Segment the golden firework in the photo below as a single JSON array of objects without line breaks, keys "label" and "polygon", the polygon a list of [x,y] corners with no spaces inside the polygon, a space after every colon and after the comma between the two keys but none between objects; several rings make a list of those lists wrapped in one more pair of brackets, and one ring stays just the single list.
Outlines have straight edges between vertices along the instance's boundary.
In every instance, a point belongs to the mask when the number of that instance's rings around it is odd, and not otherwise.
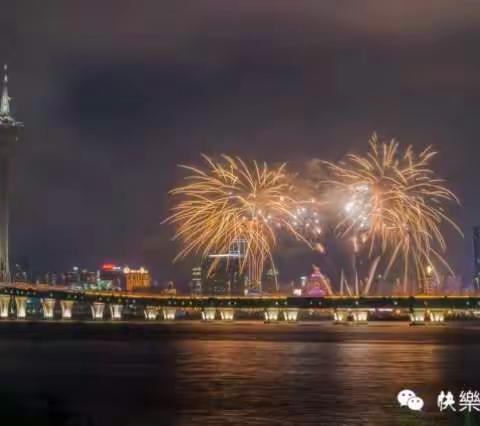
[{"label": "golden firework", "polygon": [[442,223],[448,223],[461,233],[460,229],[445,212],[444,207],[445,202],[459,202],[455,194],[444,185],[444,181],[438,178],[430,168],[431,159],[438,153],[428,147],[417,155],[410,145],[403,153],[397,141],[380,142],[375,133],[369,141],[370,151],[364,156],[349,154],[345,161],[338,164],[325,162],[332,176],[327,183],[342,195],[342,218],[338,226],[343,236],[352,235],[356,243],[368,244],[370,257],[376,250],[389,255],[385,271],[386,275],[398,260],[403,259],[403,285],[406,292],[407,279],[413,276],[419,283],[425,280],[432,265],[439,263],[453,273],[442,255],[446,248],[446,242],[441,230]]},{"label": "golden firework", "polygon": [[[286,164],[270,168],[267,164],[254,161],[248,163],[237,157],[222,156],[220,161],[215,161],[208,156],[202,155],[206,165],[205,169],[188,166],[181,166],[190,173],[186,177],[187,183],[171,190],[169,194],[179,198],[166,222],[176,225],[175,239],[180,239],[184,245],[174,260],[193,254],[204,257],[218,253],[228,253],[234,245],[240,243],[243,249],[238,258],[240,272],[247,268],[251,285],[260,286],[264,264],[268,260],[273,264],[272,251],[277,244],[277,232],[283,230],[301,240],[308,242],[297,229],[298,213],[302,203],[298,201],[290,176],[286,173]],[[213,262],[209,272],[217,266],[218,260]]]}]

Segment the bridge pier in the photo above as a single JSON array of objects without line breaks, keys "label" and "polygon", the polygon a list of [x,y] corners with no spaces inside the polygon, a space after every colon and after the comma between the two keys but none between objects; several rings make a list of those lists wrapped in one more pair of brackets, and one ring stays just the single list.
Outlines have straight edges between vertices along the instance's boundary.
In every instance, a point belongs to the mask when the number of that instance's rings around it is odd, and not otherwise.
[{"label": "bridge pier", "polygon": [[283,309],[283,316],[285,321],[290,322],[296,322],[298,317],[298,309],[294,308]]},{"label": "bridge pier", "polygon": [[95,302],[90,305],[91,306],[92,316],[93,320],[102,320],[103,318],[104,313],[105,303],[101,302]]},{"label": "bridge pier", "polygon": [[16,312],[17,319],[25,319],[26,317],[26,305],[27,297],[23,296],[15,296]]},{"label": "bridge pier", "polygon": [[334,324],[342,324],[347,322],[348,318],[348,311],[346,310],[341,310],[335,309],[333,313],[334,319]]},{"label": "bridge pier", "polygon": [[352,315],[352,319],[355,324],[367,324],[368,316],[368,312],[369,311],[365,310],[353,309],[351,315]]},{"label": "bridge pier", "polygon": [[112,320],[121,320],[122,318],[122,314],[124,306],[121,304],[111,304],[109,305],[111,317]]},{"label": "bridge pier", "polygon": [[278,321],[279,313],[279,309],[277,308],[266,308],[264,312],[264,322],[268,323],[271,322],[276,322]]},{"label": "bridge pier", "polygon": [[163,316],[164,320],[168,320],[172,321],[175,320],[176,314],[176,308],[170,307],[165,307],[167,308],[163,308]]},{"label": "bridge pier", "polygon": [[334,312],[334,324],[368,324],[368,310],[362,309],[336,309]]},{"label": "bridge pier", "polygon": [[445,311],[443,310],[429,310],[428,315],[431,324],[443,324],[445,320]]},{"label": "bridge pier", "polygon": [[219,308],[220,316],[220,317],[222,321],[233,321],[234,319],[234,309],[232,308],[221,308],[220,310]]},{"label": "bridge pier", "polygon": [[45,298],[41,300],[41,302],[43,310],[43,315],[44,319],[53,319],[54,317],[54,309],[56,300],[52,298]]},{"label": "bridge pier", "polygon": [[0,295],[0,318],[8,318],[9,316],[9,312],[10,302],[11,298],[10,295]]},{"label": "bridge pier", "polygon": [[410,324],[413,325],[424,325],[427,318],[426,317],[426,310],[424,309],[411,309],[410,314]]},{"label": "bridge pier", "polygon": [[146,306],[144,309],[144,313],[146,321],[147,320],[156,320],[158,316],[159,312],[159,308],[156,306]]},{"label": "bridge pier", "polygon": [[445,309],[431,309],[427,310],[425,309],[412,309],[410,313],[411,325],[439,325],[444,324],[445,318]]},{"label": "bridge pier", "polygon": [[215,320],[216,316],[216,309],[214,308],[204,308],[203,310],[202,308],[201,316],[203,321],[211,321]]},{"label": "bridge pier", "polygon": [[72,317],[72,310],[74,302],[75,301],[69,300],[61,300],[60,304],[61,304],[62,319],[67,320],[71,319]]}]

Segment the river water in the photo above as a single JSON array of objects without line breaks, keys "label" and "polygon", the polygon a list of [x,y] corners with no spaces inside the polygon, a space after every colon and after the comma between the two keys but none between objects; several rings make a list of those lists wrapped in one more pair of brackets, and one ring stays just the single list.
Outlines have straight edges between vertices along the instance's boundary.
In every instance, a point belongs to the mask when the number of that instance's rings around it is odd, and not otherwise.
[{"label": "river water", "polygon": [[[0,378],[1,424],[9,426],[26,425],[177,425],[208,424],[286,425],[290,424],[335,425],[479,425],[480,415],[440,412],[435,402],[441,389],[452,391],[457,400],[461,390],[480,390],[480,326],[470,322],[439,327],[410,327],[406,324],[381,323],[364,326],[335,326],[325,323],[289,325],[255,323],[209,324],[189,322],[174,324],[112,323],[0,323]],[[398,406],[395,395],[404,388],[414,390],[426,403],[421,413]]]}]

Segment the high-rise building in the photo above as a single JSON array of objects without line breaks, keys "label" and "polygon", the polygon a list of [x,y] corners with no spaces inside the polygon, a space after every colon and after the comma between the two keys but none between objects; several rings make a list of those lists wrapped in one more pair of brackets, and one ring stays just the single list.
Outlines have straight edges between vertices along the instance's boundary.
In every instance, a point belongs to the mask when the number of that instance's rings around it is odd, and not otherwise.
[{"label": "high-rise building", "polygon": [[245,251],[245,241],[238,239],[233,242],[228,252],[223,254],[211,254],[204,259],[201,269],[201,282],[202,294],[207,295],[244,295],[247,288],[246,284],[247,277],[245,272],[240,270],[240,265],[241,259],[244,255]]},{"label": "high-rise building", "polygon": [[59,282],[59,274],[58,274],[55,272],[48,272],[44,274],[43,283],[46,284],[53,285],[62,284],[60,283]]},{"label": "high-rise building", "polygon": [[101,282],[105,282],[103,285],[116,290],[123,290],[130,291],[151,289],[152,284],[152,277],[149,271],[142,267],[138,269],[134,269],[127,266],[120,266],[112,264],[104,264],[100,271],[99,277]]},{"label": "high-rise building", "polygon": [[194,295],[198,295],[202,293],[202,267],[200,266],[196,266],[192,268],[192,275],[190,283],[190,293]]},{"label": "high-rise building", "polygon": [[14,266],[14,271],[13,269],[12,277],[13,281],[18,282],[28,282],[29,277],[28,276],[28,271],[26,267],[24,265],[16,263]]},{"label": "high-rise building", "polygon": [[244,295],[247,288],[247,277],[245,271],[240,271],[240,265],[241,259],[244,255],[245,251],[245,241],[241,240],[236,240],[230,248],[228,253],[222,254],[211,254],[205,258],[202,267],[201,281],[202,285],[202,294],[209,295]]},{"label": "high-rise building", "polygon": [[475,290],[480,290],[480,226],[475,226],[473,229],[473,242],[474,264],[474,275],[473,279],[474,285]]},{"label": "high-rise building", "polygon": [[19,131],[24,125],[14,119],[11,112],[10,103],[11,99],[8,94],[8,80],[7,67],[5,64],[4,69],[4,76],[2,90],[0,100],[0,281],[10,281],[9,250],[9,184],[12,160],[19,137]]},{"label": "high-rise building", "polygon": [[123,271],[123,267],[108,263],[109,264],[103,264],[100,273],[100,277],[99,277],[101,281],[110,281],[110,287],[116,290],[126,290],[126,277]]},{"label": "high-rise building", "polygon": [[229,254],[214,254],[206,257],[203,262],[202,267],[202,274],[201,278],[202,284],[202,294],[207,295],[228,295],[232,294],[232,282],[234,282],[236,278],[236,271],[238,268],[238,262],[230,257]]},{"label": "high-rise building", "polygon": [[86,288],[97,288],[98,284],[99,273],[95,271],[90,271],[86,269],[82,269],[76,266],[74,266],[70,271],[63,273],[64,278],[63,280],[65,285],[81,287]]},{"label": "high-rise building", "polygon": [[126,291],[145,290],[151,288],[152,281],[150,272],[146,269],[142,267],[137,270],[129,268],[128,266],[123,269],[126,279]]},{"label": "high-rise building", "polygon": [[80,285],[82,281],[81,280],[81,273],[79,268],[77,267],[73,267],[72,270],[65,273],[65,284],[68,285]]}]

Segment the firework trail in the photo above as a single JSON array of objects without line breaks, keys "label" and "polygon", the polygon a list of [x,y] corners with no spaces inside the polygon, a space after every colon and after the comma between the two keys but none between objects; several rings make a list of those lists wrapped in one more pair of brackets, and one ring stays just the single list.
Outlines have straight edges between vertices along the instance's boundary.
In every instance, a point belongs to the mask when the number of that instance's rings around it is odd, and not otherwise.
[{"label": "firework trail", "polygon": [[[300,191],[296,190],[284,164],[277,167],[269,167],[266,163],[246,162],[240,158],[223,155],[218,162],[203,154],[205,168],[182,166],[188,173],[185,179],[186,183],[171,190],[170,194],[178,200],[171,211],[171,215],[164,221],[177,227],[174,239],[180,239],[183,245],[175,260],[180,259],[192,254],[204,257],[216,253],[228,253],[230,248],[240,240],[245,251],[238,259],[240,271],[248,270],[251,285],[260,286],[264,265],[267,260],[274,266],[272,251],[277,245],[279,231],[285,232],[310,245],[309,239],[302,234],[305,228],[313,229],[312,233],[321,232],[315,215],[307,214],[306,205],[312,204],[313,200],[303,201],[298,199]],[[214,261],[209,272],[215,269],[218,263]]]},{"label": "firework trail", "polygon": [[[403,153],[397,141],[380,142],[375,133],[369,141],[370,151],[362,156],[351,154],[341,163],[324,162],[331,175],[325,183],[341,197],[342,210],[341,219],[337,228],[342,236],[351,236],[357,253],[359,244],[366,245],[370,257],[387,255],[385,275],[400,261],[402,266],[404,292],[408,281],[412,276],[418,282],[424,282],[432,265],[439,264],[454,274],[442,255],[446,249],[446,242],[441,230],[441,225],[446,222],[461,234],[461,230],[445,212],[444,204],[450,202],[459,202],[455,194],[444,185],[444,181],[438,178],[430,167],[431,160],[437,153],[428,147],[417,155],[410,145]],[[364,292],[368,293],[371,279]]]}]

